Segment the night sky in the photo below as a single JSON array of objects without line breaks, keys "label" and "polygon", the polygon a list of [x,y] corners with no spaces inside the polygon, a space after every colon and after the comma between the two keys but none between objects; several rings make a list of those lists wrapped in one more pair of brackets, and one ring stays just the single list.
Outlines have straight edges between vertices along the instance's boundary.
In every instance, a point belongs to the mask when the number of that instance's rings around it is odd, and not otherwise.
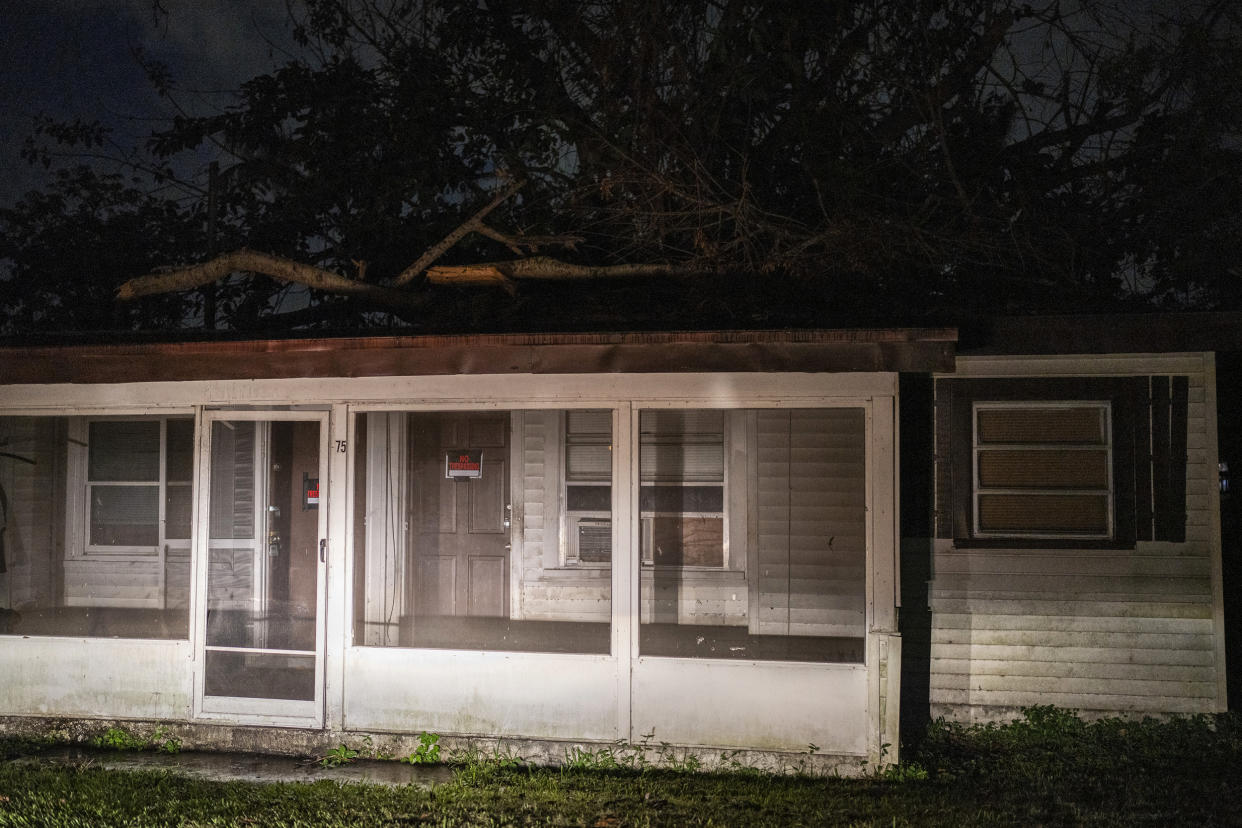
[{"label": "night sky", "polygon": [[135,48],[168,65],[178,88],[177,102],[197,114],[212,111],[227,103],[227,92],[245,80],[283,61],[289,44],[284,0],[163,0],[169,15],[154,15],[152,0],[6,0],[0,20],[0,185],[0,205],[8,205],[44,180],[45,172],[19,158],[22,142],[32,132],[32,118],[41,113],[62,119],[98,119],[114,128],[118,143],[128,147],[149,133],[156,121],[174,112],[172,104],[155,96],[134,53]]}]

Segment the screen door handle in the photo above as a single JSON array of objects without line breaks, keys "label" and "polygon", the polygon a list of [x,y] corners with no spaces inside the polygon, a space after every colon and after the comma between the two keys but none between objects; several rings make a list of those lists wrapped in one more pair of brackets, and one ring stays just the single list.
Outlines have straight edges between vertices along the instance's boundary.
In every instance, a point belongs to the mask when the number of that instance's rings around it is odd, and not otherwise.
[{"label": "screen door handle", "polygon": [[319,558],[321,563],[326,562],[326,556],[327,542],[326,538],[319,541]]}]

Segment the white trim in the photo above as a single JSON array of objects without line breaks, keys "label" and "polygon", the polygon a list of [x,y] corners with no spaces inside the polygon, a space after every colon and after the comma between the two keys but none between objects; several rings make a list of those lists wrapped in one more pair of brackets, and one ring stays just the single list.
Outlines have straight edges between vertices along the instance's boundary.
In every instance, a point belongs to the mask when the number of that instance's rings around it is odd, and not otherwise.
[{"label": "white trim", "polygon": [[320,561],[317,590],[318,616],[316,648],[322,655],[316,677],[323,694],[322,716],[324,724],[333,731],[343,729],[346,684],[344,652],[354,627],[350,604],[353,593],[352,547],[353,475],[352,419],[346,405],[334,405],[328,414],[327,421],[321,428],[320,487],[321,496],[317,530],[319,542],[326,543],[326,561]]},{"label": "white trim", "polygon": [[[316,400],[326,404],[347,403],[371,410],[435,410],[451,406],[458,410],[598,408],[611,407],[620,401],[642,401],[645,407],[756,408],[806,407],[817,402],[896,394],[896,373],[689,373],[536,375],[530,374],[199,381],[97,384],[0,385],[0,409],[5,413],[72,413],[75,409],[147,411],[164,408],[223,405],[288,406],[291,400]],[[244,411],[231,412],[240,418]]]},{"label": "white trim", "polygon": [[[1228,711],[1226,645],[1222,551],[1223,546],[1220,507],[1219,476],[1210,472],[1219,468],[1217,379],[1214,353],[1206,353],[1201,356],[1204,387],[1205,434],[1204,449],[1207,455],[1209,473],[1206,478],[1205,493],[1208,498],[1211,524],[1208,547],[1211,573],[1212,606],[1217,687],[1216,702],[1218,712]],[[1187,497],[1191,496],[1191,481],[1187,480]]]},{"label": "white trim", "polygon": [[612,499],[612,538],[613,542],[612,573],[611,654],[617,664],[617,731],[619,738],[633,740],[635,735],[632,731],[633,722],[632,679],[634,663],[639,654],[639,625],[640,595],[638,557],[638,439],[638,409],[626,403],[614,407],[612,419],[613,444]]},{"label": "white trim", "polygon": [[1128,376],[1141,376],[1171,374],[1199,374],[1203,367],[1203,352],[1183,352],[1185,353],[1076,355],[956,356],[955,371],[934,374],[934,378],[1023,378],[1053,376],[1061,377]]}]

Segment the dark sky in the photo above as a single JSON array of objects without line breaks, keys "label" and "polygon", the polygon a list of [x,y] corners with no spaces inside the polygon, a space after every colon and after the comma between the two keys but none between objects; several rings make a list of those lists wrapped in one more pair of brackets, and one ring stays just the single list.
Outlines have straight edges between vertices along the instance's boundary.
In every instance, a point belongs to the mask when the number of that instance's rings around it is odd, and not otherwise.
[{"label": "dark sky", "polygon": [[22,142],[31,131],[31,117],[43,112],[59,118],[100,119],[114,128],[119,142],[128,145],[148,133],[156,120],[169,116],[174,108],[153,93],[133,52],[137,48],[169,65],[177,83],[179,104],[201,113],[227,103],[226,90],[282,61],[288,42],[284,0],[163,0],[169,15],[155,16],[151,0],[5,0],[0,18],[0,205],[7,205],[45,179],[43,168],[32,168],[19,157]]}]

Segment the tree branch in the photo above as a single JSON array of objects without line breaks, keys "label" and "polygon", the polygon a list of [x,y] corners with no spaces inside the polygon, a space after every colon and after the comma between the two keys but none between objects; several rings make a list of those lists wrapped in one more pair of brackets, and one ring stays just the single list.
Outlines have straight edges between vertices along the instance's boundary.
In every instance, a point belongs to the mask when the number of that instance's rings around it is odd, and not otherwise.
[{"label": "tree branch", "polygon": [[353,280],[327,270],[281,257],[243,248],[217,257],[205,263],[134,278],[121,285],[116,292],[119,301],[128,301],[144,296],[188,290],[216,281],[236,271],[245,271],[261,273],[279,281],[300,283],[315,289],[333,293],[363,297],[382,305],[399,308],[414,309],[423,307],[425,299],[407,292]]},{"label": "tree branch", "polygon": [[473,231],[502,244],[519,256],[537,252],[541,247],[558,246],[571,250],[575,250],[577,245],[585,241],[583,236],[572,234],[548,235],[511,235],[498,230],[488,225],[480,223]]},{"label": "tree branch", "polygon": [[515,193],[525,184],[524,180],[518,178],[502,190],[485,206],[443,238],[440,242],[428,249],[411,265],[399,274],[393,282],[395,286],[405,285],[419,275],[454,245],[468,234],[482,226],[482,219]]},{"label": "tree branch", "polygon": [[709,269],[693,263],[665,264],[654,263],[595,266],[571,264],[547,256],[536,256],[518,260],[459,266],[439,266],[428,269],[428,280],[435,284],[463,285],[504,283],[508,279],[557,280],[623,278],[665,275],[692,275],[709,273]]}]

